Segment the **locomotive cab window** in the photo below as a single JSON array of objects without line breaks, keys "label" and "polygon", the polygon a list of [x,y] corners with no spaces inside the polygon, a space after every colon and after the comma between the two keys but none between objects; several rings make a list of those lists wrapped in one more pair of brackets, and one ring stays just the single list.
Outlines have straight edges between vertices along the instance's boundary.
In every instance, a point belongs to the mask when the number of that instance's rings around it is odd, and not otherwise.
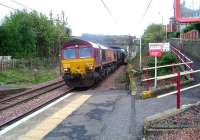
[{"label": "locomotive cab window", "polygon": [[71,48],[69,49],[65,49],[63,53],[64,59],[71,59],[76,58],[76,52],[75,48]]},{"label": "locomotive cab window", "polygon": [[83,47],[85,48],[80,48],[79,50],[80,52],[79,51],[80,58],[87,58],[92,57],[92,49],[88,47]]}]

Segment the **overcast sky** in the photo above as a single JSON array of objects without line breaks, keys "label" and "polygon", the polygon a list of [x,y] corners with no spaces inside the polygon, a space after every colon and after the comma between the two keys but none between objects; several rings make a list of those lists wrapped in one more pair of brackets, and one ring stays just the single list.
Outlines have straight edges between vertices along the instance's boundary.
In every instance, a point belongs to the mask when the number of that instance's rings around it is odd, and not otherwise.
[{"label": "overcast sky", "polygon": [[[69,25],[72,29],[73,35],[80,35],[83,33],[106,34],[120,35],[127,34],[135,35],[140,36],[148,25],[152,23],[162,23],[166,24],[169,20],[169,17],[173,16],[173,0],[153,0],[147,14],[141,22],[142,16],[150,0],[103,0],[107,5],[112,13],[113,19],[107,12],[100,0],[0,0],[0,3],[2,3],[17,9],[22,9],[25,8],[12,2],[13,1],[17,1],[48,16],[51,9],[55,17],[63,10],[68,18]],[[3,20],[4,17],[9,14],[9,12],[13,10],[0,6],[0,20]]]}]

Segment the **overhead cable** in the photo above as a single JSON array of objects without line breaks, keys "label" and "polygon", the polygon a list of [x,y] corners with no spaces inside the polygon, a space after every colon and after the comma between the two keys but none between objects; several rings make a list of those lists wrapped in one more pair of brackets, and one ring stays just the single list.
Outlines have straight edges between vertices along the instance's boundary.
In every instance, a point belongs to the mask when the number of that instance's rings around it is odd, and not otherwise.
[{"label": "overhead cable", "polygon": [[0,7],[1,6],[14,10],[18,10],[10,6],[6,5],[2,3],[0,3]]},{"label": "overhead cable", "polygon": [[11,0],[11,2],[12,2],[23,7],[27,9],[31,9],[29,10],[33,11],[33,9],[19,2],[15,0]]},{"label": "overhead cable", "polygon": [[143,14],[140,22],[142,22],[142,21],[146,15],[150,7],[153,0],[150,0],[145,10],[144,14]]},{"label": "overhead cable", "polygon": [[115,23],[116,21],[110,9],[104,1],[105,0],[100,0],[107,12],[112,18],[114,21]]}]

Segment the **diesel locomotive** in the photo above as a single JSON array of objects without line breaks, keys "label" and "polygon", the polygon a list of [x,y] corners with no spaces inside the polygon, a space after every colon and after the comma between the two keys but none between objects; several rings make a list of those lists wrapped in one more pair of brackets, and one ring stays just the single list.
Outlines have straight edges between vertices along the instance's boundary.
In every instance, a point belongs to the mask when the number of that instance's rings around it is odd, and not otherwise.
[{"label": "diesel locomotive", "polygon": [[63,78],[67,85],[71,87],[89,87],[93,85],[95,83],[104,78],[110,73],[114,71],[118,66],[123,64],[125,63],[126,55],[124,50],[120,48],[109,48],[102,45],[79,39],[72,39],[64,44],[61,55],[62,59],[61,61],[62,65],[62,68]]}]

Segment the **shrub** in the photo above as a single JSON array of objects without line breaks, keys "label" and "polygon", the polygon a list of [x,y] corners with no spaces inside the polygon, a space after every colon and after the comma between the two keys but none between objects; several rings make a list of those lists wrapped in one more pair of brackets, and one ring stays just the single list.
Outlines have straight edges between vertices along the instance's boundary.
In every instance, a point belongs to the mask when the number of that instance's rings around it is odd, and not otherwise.
[{"label": "shrub", "polygon": [[[177,59],[175,55],[171,53],[167,52],[163,54],[162,57],[158,58],[158,62],[157,64],[158,66],[167,65],[174,63],[178,62],[177,61]],[[158,75],[164,75],[170,73],[171,68],[169,67],[165,67],[167,68],[162,68],[158,69]],[[155,65],[155,58],[151,57],[153,58],[149,58],[147,64],[149,67],[154,67]],[[151,70],[151,75],[154,75],[154,70]]]},{"label": "shrub", "polygon": [[[177,61],[176,56],[174,54],[168,52],[164,53],[161,57],[158,58],[158,65],[157,63],[158,66],[172,64],[172,63],[176,63]],[[150,57],[147,64],[150,68],[151,67],[155,66],[155,58],[153,57],[151,59]]]}]

